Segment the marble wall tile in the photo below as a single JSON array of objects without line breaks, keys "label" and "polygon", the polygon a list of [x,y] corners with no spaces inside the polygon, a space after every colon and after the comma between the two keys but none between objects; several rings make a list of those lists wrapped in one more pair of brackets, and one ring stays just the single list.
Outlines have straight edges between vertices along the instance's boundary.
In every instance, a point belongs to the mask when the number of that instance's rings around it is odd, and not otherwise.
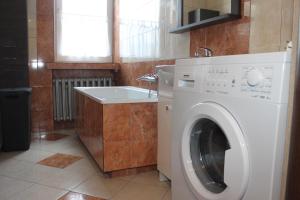
[{"label": "marble wall tile", "polygon": [[147,83],[140,81],[135,80],[140,76],[148,73],[152,73],[155,72],[155,66],[160,65],[171,65],[175,64],[175,60],[163,60],[159,61],[153,61],[143,62],[125,63],[121,63],[120,71],[118,73],[116,77],[117,83],[117,85],[127,85],[145,88],[147,89],[150,88],[156,90],[157,88],[157,84],[152,84],[150,87],[148,83]]},{"label": "marble wall tile", "polygon": [[45,86],[47,87],[41,86],[37,86],[39,87],[32,87],[32,104],[31,109],[35,111],[38,111],[45,110],[46,107],[48,110],[49,106],[50,108],[52,103],[51,99],[52,97],[52,92],[50,92],[52,88],[51,86]]},{"label": "marble wall tile", "polygon": [[38,10],[37,8],[37,14],[40,15],[48,15],[53,16],[54,14],[54,0],[36,0]]},{"label": "marble wall tile", "polygon": [[206,34],[206,42],[205,47],[207,47],[213,50],[214,55],[224,55],[225,52],[227,47],[227,43],[229,39],[227,37],[225,33],[224,35],[226,28],[226,24],[220,24],[218,25],[207,27]]},{"label": "marble wall tile", "polygon": [[[30,85],[33,87],[32,110],[32,126],[34,132],[43,131],[52,131],[54,126],[53,117],[52,87],[52,71],[45,68],[45,62],[53,62],[54,58],[53,49],[54,44],[53,41],[53,28],[54,30],[53,21],[53,8],[54,0],[29,0],[28,5],[29,15],[32,19],[29,23],[29,29],[33,33],[29,35],[30,70],[29,68]],[[37,59],[40,64],[37,66]],[[35,60],[35,63],[31,62]]]},{"label": "marble wall tile", "polygon": [[[249,35],[250,31],[249,20],[246,20],[248,19],[237,22],[229,22],[227,25],[226,23],[225,32],[227,39],[227,41],[224,55],[246,54],[249,52]],[[236,38],[234,39],[229,39],[231,38]]]},{"label": "marble wall tile", "polygon": [[52,75],[51,71],[50,71],[46,69],[30,69],[30,75],[29,73],[30,81],[30,85],[33,86],[52,86]]},{"label": "marble wall tile", "polygon": [[195,54],[196,49],[200,47],[205,47],[206,45],[206,29],[196,29],[198,30],[191,31],[190,34],[191,41],[190,42],[190,56],[194,56]]},{"label": "marble wall tile", "polygon": [[76,78],[80,77],[84,78],[99,77],[114,77],[114,73],[110,70],[95,70],[97,69],[91,70],[63,70],[59,69],[61,70],[52,70],[53,78]]},{"label": "marble wall tile", "polygon": [[248,0],[244,0],[241,5],[242,13],[242,18],[238,20],[233,21],[215,25],[195,30],[190,32],[190,56],[193,57],[197,48],[202,47],[207,47],[213,50],[214,56],[227,55],[244,54],[249,52],[250,23],[249,11],[248,7],[250,2]]},{"label": "marble wall tile", "polygon": [[31,131],[34,132],[39,132],[39,112],[35,111],[32,110],[31,113]]},{"label": "marble wall tile", "polygon": [[53,126],[53,119],[52,110],[48,109],[38,111],[32,110],[31,114],[32,124],[32,129],[35,131],[42,131],[40,132],[51,130],[51,129]]},{"label": "marble wall tile", "polygon": [[38,15],[37,22],[37,35],[38,35],[37,39],[38,59],[41,61],[45,63],[54,61],[54,32],[53,15]]}]

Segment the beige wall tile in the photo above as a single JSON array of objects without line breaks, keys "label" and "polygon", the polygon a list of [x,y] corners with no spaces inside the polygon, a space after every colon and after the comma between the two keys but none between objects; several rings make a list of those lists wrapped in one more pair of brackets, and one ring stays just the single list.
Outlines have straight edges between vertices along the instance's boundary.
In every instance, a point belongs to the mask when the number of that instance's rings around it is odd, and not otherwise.
[{"label": "beige wall tile", "polygon": [[292,26],[292,14],[291,10],[293,6],[292,5],[293,0],[263,0],[265,1],[257,0],[251,0],[251,20],[250,43],[250,53],[269,52],[275,51],[284,50],[287,40],[291,40]]},{"label": "beige wall tile", "polygon": [[27,0],[27,10],[28,26],[28,36],[29,38],[36,37],[36,0]]},{"label": "beige wall tile", "polygon": [[37,58],[37,39],[35,38],[29,38],[28,40],[29,56],[29,61],[36,60]]},{"label": "beige wall tile", "polygon": [[246,17],[250,17],[251,15],[251,2],[249,1],[244,1],[244,11],[243,15]]},{"label": "beige wall tile", "polygon": [[291,41],[292,39],[293,21],[293,20],[294,0],[281,0],[283,1],[282,6],[282,13],[281,11],[282,18],[281,37],[280,50],[285,50],[287,43],[287,41]]}]

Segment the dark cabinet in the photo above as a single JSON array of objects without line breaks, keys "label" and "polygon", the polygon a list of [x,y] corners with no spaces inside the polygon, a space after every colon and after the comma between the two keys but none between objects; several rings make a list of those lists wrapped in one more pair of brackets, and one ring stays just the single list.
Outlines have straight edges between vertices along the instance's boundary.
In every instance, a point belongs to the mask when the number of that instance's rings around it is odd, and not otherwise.
[{"label": "dark cabinet", "polygon": [[26,0],[0,0],[0,88],[28,87],[29,83],[28,78],[28,45],[27,10],[27,5]]},{"label": "dark cabinet", "polygon": [[19,18],[26,19],[27,11],[27,4],[26,0],[1,0],[0,3],[0,11],[1,9],[0,15],[0,19]]},{"label": "dark cabinet", "polygon": [[1,147],[3,151],[13,151],[28,150],[30,146],[31,137],[30,124],[30,111],[31,107],[30,103],[31,95],[31,88],[19,88],[17,89],[0,89],[0,138],[1,136],[0,142],[2,143],[2,147]]},{"label": "dark cabinet", "polygon": [[13,35],[9,36],[2,36],[2,38],[0,34],[0,64],[5,65],[27,65],[28,61],[28,53],[27,38],[22,38],[14,37]]},{"label": "dark cabinet", "polygon": [[6,66],[0,65],[0,89],[7,88],[14,88],[27,87],[27,86],[29,83],[28,77],[29,79],[28,72],[28,67],[24,65],[4,65]]}]

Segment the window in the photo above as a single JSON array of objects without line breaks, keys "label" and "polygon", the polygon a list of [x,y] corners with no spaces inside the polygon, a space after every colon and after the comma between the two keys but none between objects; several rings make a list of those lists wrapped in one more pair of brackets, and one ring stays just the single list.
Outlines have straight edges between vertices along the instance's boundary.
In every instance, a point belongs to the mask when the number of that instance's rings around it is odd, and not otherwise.
[{"label": "window", "polygon": [[65,62],[112,62],[112,0],[56,0],[55,19],[56,55],[56,61]]},{"label": "window", "polygon": [[177,17],[176,13],[178,0],[120,0],[120,55],[125,62],[129,62],[153,60],[169,59],[185,57],[189,57],[189,33],[175,35],[169,33],[169,30],[177,26]]},{"label": "window", "polygon": [[121,0],[120,3],[120,53],[122,57],[143,58],[155,58],[159,57],[159,45],[160,41],[159,36],[160,32],[159,27],[159,12],[160,0]]}]

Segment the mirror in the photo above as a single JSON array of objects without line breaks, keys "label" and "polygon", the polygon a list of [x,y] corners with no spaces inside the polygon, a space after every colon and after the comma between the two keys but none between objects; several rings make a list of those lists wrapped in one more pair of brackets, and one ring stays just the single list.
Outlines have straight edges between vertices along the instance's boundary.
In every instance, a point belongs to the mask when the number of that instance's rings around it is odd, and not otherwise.
[{"label": "mirror", "polygon": [[178,0],[178,27],[172,30],[171,29],[171,33],[180,33],[188,31],[199,28],[205,26],[216,24],[231,20],[236,19],[241,17],[241,0]]},{"label": "mirror", "polygon": [[231,13],[231,0],[184,0],[183,3],[183,25],[186,25],[205,20],[222,15]]}]

